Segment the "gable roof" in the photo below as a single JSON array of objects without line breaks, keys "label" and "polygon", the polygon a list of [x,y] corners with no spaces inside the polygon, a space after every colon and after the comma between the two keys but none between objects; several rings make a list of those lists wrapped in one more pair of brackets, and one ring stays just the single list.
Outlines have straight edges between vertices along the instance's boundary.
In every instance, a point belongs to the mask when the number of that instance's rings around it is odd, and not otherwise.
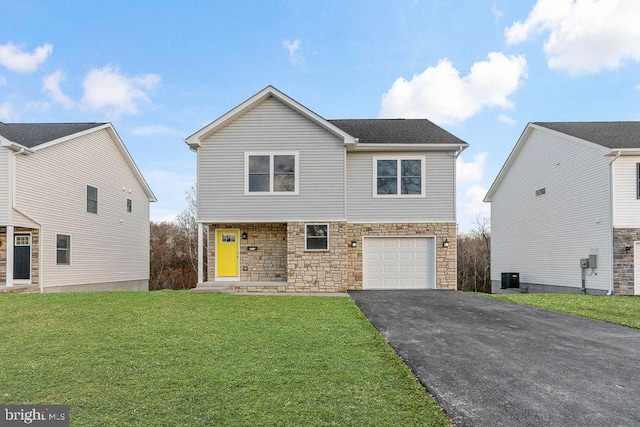
[{"label": "gable roof", "polygon": [[468,146],[468,144],[462,140],[426,119],[347,119],[343,120],[330,120],[328,121],[358,139],[358,144],[458,144]]},{"label": "gable roof", "polygon": [[104,129],[108,132],[133,173],[147,195],[150,201],[155,202],[156,198],[115,129],[111,123],[0,123],[0,143],[6,141],[10,144],[9,148],[22,152],[32,153],[53,145],[94,132]]},{"label": "gable roof", "polygon": [[488,191],[483,200],[485,202],[490,202],[505,176],[534,129],[538,129],[548,132],[557,132],[573,138],[595,144],[611,150],[612,155],[617,151],[620,156],[620,150],[626,150],[630,154],[635,153],[640,147],[640,121],[612,121],[610,122],[534,122],[528,123]]},{"label": "gable roof", "polygon": [[4,123],[0,122],[0,135],[7,140],[21,145],[27,148],[33,148],[39,145],[94,128],[105,125],[107,123]]},{"label": "gable roof", "polygon": [[612,149],[640,148],[640,121],[613,121],[611,122],[534,122],[533,124],[585,140]]},{"label": "gable roof", "polygon": [[424,150],[449,148],[461,151],[466,148],[468,144],[426,119],[361,119],[327,120],[278,90],[272,86],[268,86],[241,104],[185,139],[190,148],[195,151],[201,146],[201,142],[210,135],[271,97],[275,98],[340,138],[348,149],[379,150],[403,149]]},{"label": "gable roof", "polygon": [[263,102],[269,98],[275,98],[299,113],[313,121],[330,132],[343,139],[345,144],[354,144],[356,139],[309,109],[278,90],[272,86],[268,86],[231,110],[185,139],[185,141],[193,151],[200,147],[202,141],[210,135]]}]

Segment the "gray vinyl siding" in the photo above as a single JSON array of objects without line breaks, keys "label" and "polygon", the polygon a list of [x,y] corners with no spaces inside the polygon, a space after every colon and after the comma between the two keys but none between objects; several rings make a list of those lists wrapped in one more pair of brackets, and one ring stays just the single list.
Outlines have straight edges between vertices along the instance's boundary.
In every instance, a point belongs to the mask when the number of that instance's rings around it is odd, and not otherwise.
[{"label": "gray vinyl siding", "polygon": [[[492,281],[500,281],[502,272],[519,272],[521,282],[555,286],[581,288],[581,271],[578,260],[592,254],[598,254],[598,267],[595,273],[586,277],[586,288],[605,290],[609,288],[611,256],[610,242],[612,229],[610,218],[609,189],[610,177],[607,150],[600,146],[557,135],[551,132],[534,129],[494,193],[491,203],[491,253],[492,257],[491,274]],[[546,194],[536,196],[536,191],[543,188]]]},{"label": "gray vinyl siding", "polygon": [[[345,219],[344,204],[344,180],[345,154],[343,141],[318,125],[275,99],[270,98],[205,139],[198,151],[198,219],[205,222],[270,222],[302,220],[307,221],[336,221]],[[279,152],[299,152],[299,195],[250,194],[244,195],[245,152]]]},{"label": "gray vinyl siding", "polygon": [[613,189],[614,211],[614,227],[619,228],[640,228],[640,200],[637,193],[637,181],[638,177],[637,172],[637,164],[640,163],[640,156],[636,156],[628,157],[624,156],[615,160],[613,164],[613,180],[614,184]]},{"label": "gray vinyl siding", "polygon": [[[433,152],[413,153],[349,152],[347,156],[347,217],[349,222],[455,222],[455,156],[453,152]],[[404,156],[409,157],[425,157],[425,197],[392,197],[388,198],[374,197],[374,157],[391,159]]]},{"label": "gray vinyl siding", "polygon": [[[17,208],[41,225],[42,281],[44,287],[65,286],[122,281],[149,280],[149,198],[107,130],[101,130],[81,137],[38,150],[30,155],[17,157]],[[71,235],[71,265],[56,265],[56,234]],[[98,188],[98,214],[86,212],[86,185],[91,185]],[[133,200],[133,210],[130,214],[126,212],[126,198]]]},{"label": "gray vinyl siding", "polygon": [[9,188],[10,182],[10,174],[9,167],[10,151],[4,147],[0,147],[0,225],[7,225],[9,220],[10,196]]}]

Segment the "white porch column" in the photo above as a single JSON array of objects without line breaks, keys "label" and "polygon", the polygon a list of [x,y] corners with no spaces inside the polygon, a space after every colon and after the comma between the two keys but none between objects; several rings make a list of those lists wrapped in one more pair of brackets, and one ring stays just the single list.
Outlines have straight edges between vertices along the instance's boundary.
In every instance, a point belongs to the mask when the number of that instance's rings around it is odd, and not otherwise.
[{"label": "white porch column", "polygon": [[13,271],[14,265],[14,226],[10,225],[7,225],[6,230],[6,286],[13,286],[14,275]]},{"label": "white porch column", "polygon": [[203,283],[204,279],[204,268],[203,245],[203,224],[198,222],[198,246],[197,244],[198,250],[198,283]]}]

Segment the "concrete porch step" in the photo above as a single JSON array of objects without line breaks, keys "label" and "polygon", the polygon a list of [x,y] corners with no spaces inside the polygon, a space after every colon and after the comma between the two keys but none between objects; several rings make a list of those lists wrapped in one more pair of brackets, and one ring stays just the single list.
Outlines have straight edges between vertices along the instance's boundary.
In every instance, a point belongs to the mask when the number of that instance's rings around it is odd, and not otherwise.
[{"label": "concrete porch step", "polygon": [[257,287],[269,289],[274,289],[288,286],[288,282],[278,281],[215,281],[213,282],[208,282],[198,283],[196,287],[189,290],[190,292],[211,293],[235,293],[234,288]]}]

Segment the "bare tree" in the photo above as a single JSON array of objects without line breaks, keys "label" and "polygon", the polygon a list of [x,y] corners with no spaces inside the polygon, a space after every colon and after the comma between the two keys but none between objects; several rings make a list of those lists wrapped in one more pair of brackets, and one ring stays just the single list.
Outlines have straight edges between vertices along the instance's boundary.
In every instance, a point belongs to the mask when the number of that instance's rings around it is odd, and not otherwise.
[{"label": "bare tree", "polygon": [[[175,221],[167,222],[151,223],[151,241],[150,290],[169,289],[184,289],[194,287],[197,283],[197,269],[198,247],[196,212],[196,189],[194,184],[186,195],[187,206],[177,217]],[[206,244],[204,250],[206,254]]]},{"label": "bare tree", "polygon": [[475,226],[470,232],[459,234],[457,242],[458,254],[458,289],[463,291],[486,292],[491,292],[490,268],[490,250],[491,240],[489,219],[476,217]]}]

